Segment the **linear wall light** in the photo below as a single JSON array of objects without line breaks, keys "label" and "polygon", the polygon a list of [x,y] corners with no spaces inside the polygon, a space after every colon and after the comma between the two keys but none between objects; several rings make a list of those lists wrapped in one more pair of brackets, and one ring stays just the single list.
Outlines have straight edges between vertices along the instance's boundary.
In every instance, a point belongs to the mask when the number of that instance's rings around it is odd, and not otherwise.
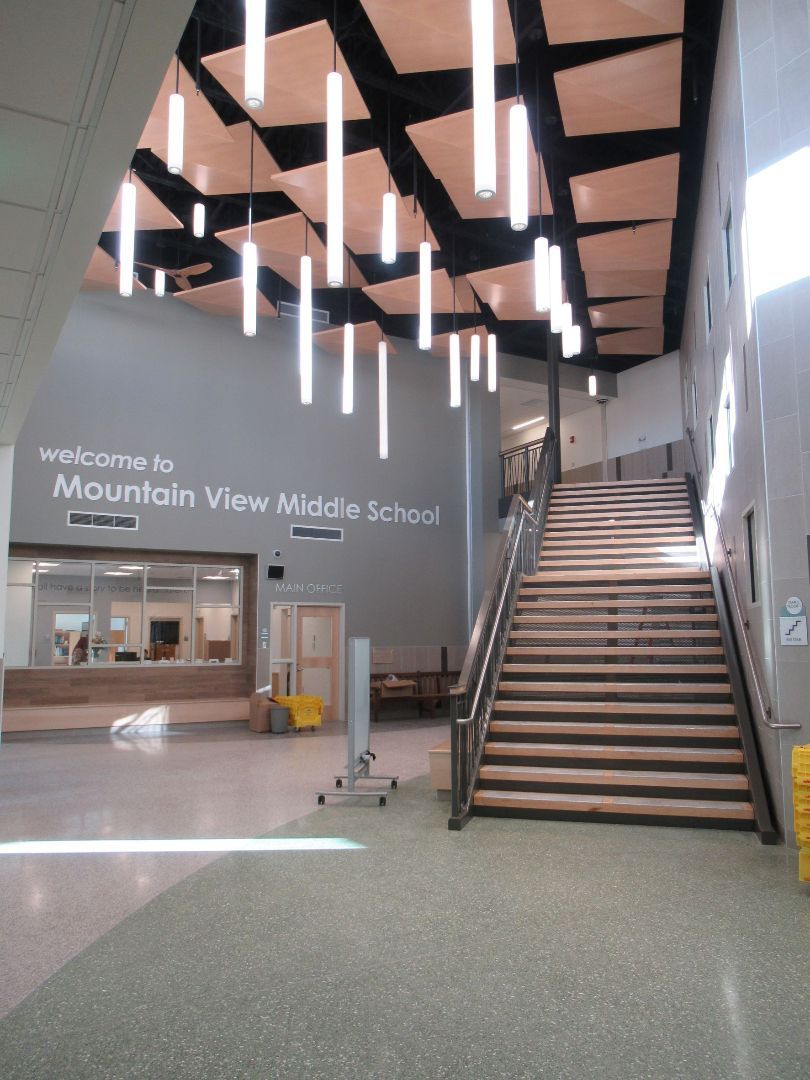
[{"label": "linear wall light", "polygon": [[266,9],[266,0],[245,0],[245,77],[244,96],[245,104],[252,109],[262,108],[264,104]]},{"label": "linear wall light", "polygon": [[121,214],[119,239],[120,243],[119,256],[119,292],[122,297],[131,297],[133,289],[134,261],[135,220],[136,208],[136,189],[130,178],[121,185]]},{"label": "linear wall light", "polygon": [[379,426],[379,456],[382,461],[388,459],[389,453],[388,426],[388,396],[387,373],[387,345],[385,340],[380,340],[378,347],[378,404]]},{"label": "linear wall light", "polygon": [[205,236],[205,221],[206,213],[204,204],[198,202],[194,204],[193,213],[193,227],[192,229],[194,237],[201,238]]},{"label": "linear wall light", "polygon": [[494,29],[493,0],[471,0],[471,16],[473,67],[474,143],[474,171],[475,195],[481,199],[491,199],[496,193],[496,177],[497,173],[495,127],[494,44]]}]

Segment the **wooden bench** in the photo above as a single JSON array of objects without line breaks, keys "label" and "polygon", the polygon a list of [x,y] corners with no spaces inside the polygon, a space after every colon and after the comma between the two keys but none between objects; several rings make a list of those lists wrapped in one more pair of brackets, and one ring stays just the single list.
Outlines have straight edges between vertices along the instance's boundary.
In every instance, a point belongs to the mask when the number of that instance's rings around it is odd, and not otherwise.
[{"label": "wooden bench", "polygon": [[449,687],[457,682],[459,672],[415,672],[398,674],[398,680],[413,680],[416,684],[415,692],[399,696],[383,696],[379,687],[384,679],[372,676],[370,691],[371,716],[373,721],[379,722],[381,707],[394,703],[400,705],[404,703],[416,706],[420,718],[424,716],[434,718],[449,700]]}]

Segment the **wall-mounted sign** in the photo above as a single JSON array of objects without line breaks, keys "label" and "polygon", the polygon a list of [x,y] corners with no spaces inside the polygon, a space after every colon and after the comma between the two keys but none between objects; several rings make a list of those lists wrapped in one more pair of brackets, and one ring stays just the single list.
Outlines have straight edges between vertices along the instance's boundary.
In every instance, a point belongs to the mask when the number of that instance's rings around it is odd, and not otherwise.
[{"label": "wall-mounted sign", "polygon": [[780,646],[808,646],[808,638],[807,618],[803,601],[798,597],[793,596],[787,599],[780,613],[779,623],[780,629]]}]

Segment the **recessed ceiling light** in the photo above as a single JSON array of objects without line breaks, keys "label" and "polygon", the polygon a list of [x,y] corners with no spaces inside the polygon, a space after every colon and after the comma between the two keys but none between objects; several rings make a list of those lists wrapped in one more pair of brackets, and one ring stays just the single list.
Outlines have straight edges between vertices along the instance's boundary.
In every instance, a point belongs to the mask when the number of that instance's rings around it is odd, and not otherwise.
[{"label": "recessed ceiling light", "polygon": [[545,419],[544,415],[528,420],[513,426],[512,431],[518,431],[531,426]]},{"label": "recessed ceiling light", "polygon": [[40,561],[35,563],[36,567],[41,570],[44,568],[58,568],[61,564],[57,562]]},{"label": "recessed ceiling light", "polygon": [[143,570],[143,566],[139,565],[125,565],[123,564],[119,566],[119,570],[124,571],[138,571]]},{"label": "recessed ceiling light", "polygon": [[119,570],[117,571],[107,571],[103,573],[103,576],[133,576],[130,572]]}]

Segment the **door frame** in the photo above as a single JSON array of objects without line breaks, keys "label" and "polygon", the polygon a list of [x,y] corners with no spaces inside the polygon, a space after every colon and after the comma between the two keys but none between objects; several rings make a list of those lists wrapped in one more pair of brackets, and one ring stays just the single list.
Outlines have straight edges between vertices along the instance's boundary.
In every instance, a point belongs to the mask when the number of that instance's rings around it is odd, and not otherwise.
[{"label": "door frame", "polygon": [[[270,617],[268,625],[270,629],[269,647],[270,655],[269,669],[271,684],[274,664],[283,662],[292,663],[296,678],[296,692],[298,692],[298,659],[297,654],[298,608],[338,608],[338,620],[337,663],[338,667],[337,692],[334,721],[342,721],[346,719],[345,640],[345,602],[337,602],[277,600],[270,600]],[[275,606],[293,609],[292,625],[290,629],[291,657],[275,657],[272,611]]]}]

